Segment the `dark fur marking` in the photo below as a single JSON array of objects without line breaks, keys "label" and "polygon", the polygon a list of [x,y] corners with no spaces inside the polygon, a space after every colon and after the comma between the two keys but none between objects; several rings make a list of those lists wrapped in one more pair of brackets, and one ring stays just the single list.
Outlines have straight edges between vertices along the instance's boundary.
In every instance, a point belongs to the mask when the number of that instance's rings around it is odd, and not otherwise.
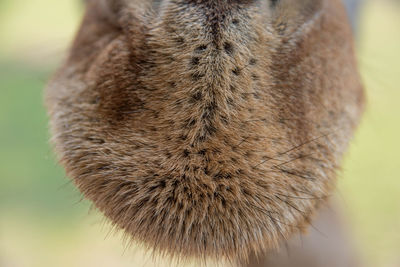
[{"label": "dark fur marking", "polygon": [[206,50],[207,49],[207,45],[202,45],[198,46],[195,50],[197,52],[202,52]]},{"label": "dark fur marking", "polygon": [[241,73],[241,68],[240,70],[237,66],[236,68],[232,70],[233,74],[237,76],[239,76]]},{"label": "dark fur marking", "polygon": [[175,40],[179,45],[181,45],[185,43],[185,41],[183,37],[176,37]]},{"label": "dark fur marking", "polygon": [[198,154],[203,155],[201,156],[205,156],[207,151],[207,149],[203,149],[199,151]]},{"label": "dark fur marking", "polygon": [[280,0],[270,0],[270,6],[273,8],[277,7],[276,6],[279,1]]},{"label": "dark fur marking", "polygon": [[203,120],[210,121],[214,118],[216,112],[217,106],[216,102],[214,101],[213,101],[205,107],[202,117]]},{"label": "dark fur marking", "polygon": [[192,119],[189,124],[189,126],[194,126],[196,123],[197,122],[196,119]]},{"label": "dark fur marking", "polygon": [[210,124],[206,125],[205,128],[206,132],[210,135],[214,135],[217,131],[216,127],[214,125]]},{"label": "dark fur marking", "polygon": [[198,100],[199,102],[202,98],[202,96],[203,96],[201,91],[197,91],[196,93],[192,95],[192,99],[197,102]]},{"label": "dark fur marking", "polygon": [[257,60],[255,58],[251,58],[249,62],[250,65],[256,65],[257,64]]},{"label": "dark fur marking", "polygon": [[227,117],[223,115],[220,117],[223,124],[228,125],[229,123],[229,121]]},{"label": "dark fur marking", "polygon": [[225,50],[227,54],[232,55],[234,50],[233,45],[229,42],[225,42],[224,45],[224,50]]},{"label": "dark fur marking", "polygon": [[233,98],[229,97],[228,96],[227,101],[228,105],[232,107],[234,106],[234,102]]},{"label": "dark fur marking", "polygon": [[199,80],[205,76],[204,74],[199,73],[195,72],[197,73],[193,73],[191,74],[191,78],[193,81],[197,81]]},{"label": "dark fur marking", "polygon": [[197,66],[199,64],[200,60],[200,58],[198,57],[193,57],[191,60],[191,65],[193,66]]},{"label": "dark fur marking", "polygon": [[196,123],[196,119],[195,119],[190,118],[186,120],[184,124],[184,127],[193,127]]},{"label": "dark fur marking", "polygon": [[196,136],[196,141],[201,143],[206,141],[207,137],[203,134]]},{"label": "dark fur marking", "polygon": [[225,198],[222,198],[221,196],[221,203],[224,208],[226,208],[226,203],[227,205]]},{"label": "dark fur marking", "polygon": [[251,76],[254,81],[258,81],[259,79],[258,75],[254,74],[251,75]]},{"label": "dark fur marking", "polygon": [[284,34],[285,31],[287,27],[287,24],[285,23],[280,23],[276,28],[278,32],[280,35]]},{"label": "dark fur marking", "polygon": [[219,180],[225,177],[224,176],[221,172],[219,172],[215,175],[214,176],[213,178],[216,180]]}]

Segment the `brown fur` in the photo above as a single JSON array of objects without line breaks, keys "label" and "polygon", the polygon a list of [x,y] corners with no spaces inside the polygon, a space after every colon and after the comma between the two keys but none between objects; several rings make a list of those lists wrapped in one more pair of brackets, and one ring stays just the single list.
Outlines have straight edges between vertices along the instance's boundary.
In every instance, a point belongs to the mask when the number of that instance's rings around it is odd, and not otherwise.
[{"label": "brown fur", "polygon": [[113,1],[90,0],[88,4],[86,15],[67,61],[55,76],[46,91],[46,100],[49,111],[56,150],[61,162],[84,195],[118,227],[122,229],[132,238],[159,252],[181,257],[225,257],[229,259],[245,259],[250,255],[277,248],[281,241],[306,228],[314,212],[334,189],[336,172],[363,108],[363,92],[355,62],[351,32],[340,0],[292,0],[270,1],[242,0],[166,0],[153,3],[149,0]]}]

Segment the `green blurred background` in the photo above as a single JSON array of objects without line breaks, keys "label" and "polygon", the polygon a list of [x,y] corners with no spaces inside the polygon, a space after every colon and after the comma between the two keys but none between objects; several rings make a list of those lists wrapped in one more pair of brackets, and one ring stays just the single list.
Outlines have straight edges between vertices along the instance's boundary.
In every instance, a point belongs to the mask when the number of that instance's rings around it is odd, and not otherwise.
[{"label": "green blurred background", "polygon": [[[46,81],[65,55],[65,51],[82,15],[81,1],[67,0],[0,0],[0,267],[135,266],[165,266],[161,261],[155,263],[142,249],[134,246],[127,249],[118,234],[111,233],[102,216],[90,208],[90,204],[84,200],[65,176],[63,170],[57,165],[48,143],[49,139],[46,114],[42,102],[42,94]],[[358,51],[361,72],[367,89],[369,102],[366,114],[345,161],[338,187],[339,194],[344,201],[353,234],[362,255],[370,267],[400,267],[400,162],[399,158],[400,118],[400,7],[399,1],[379,0],[369,0],[362,12],[358,44]]]}]

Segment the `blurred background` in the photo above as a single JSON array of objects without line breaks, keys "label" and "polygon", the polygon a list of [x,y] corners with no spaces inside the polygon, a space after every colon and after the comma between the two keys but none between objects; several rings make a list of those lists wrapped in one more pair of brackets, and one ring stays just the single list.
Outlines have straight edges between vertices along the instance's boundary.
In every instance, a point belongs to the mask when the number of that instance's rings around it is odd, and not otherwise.
[{"label": "blurred background", "polygon": [[[97,266],[167,266],[161,261],[153,262],[152,257],[134,245],[127,248],[119,235],[112,233],[100,214],[91,208],[89,203],[81,197],[56,163],[48,141],[47,117],[42,102],[43,89],[49,77],[65,56],[65,51],[79,23],[82,12],[82,0],[0,0],[0,267],[80,267]],[[358,52],[360,68],[368,94],[368,106],[366,114],[347,155],[338,186],[339,197],[344,200],[346,213],[352,234],[362,256],[368,267],[400,267],[400,261],[400,94],[400,1],[391,0],[367,0],[362,9],[358,30]]]}]

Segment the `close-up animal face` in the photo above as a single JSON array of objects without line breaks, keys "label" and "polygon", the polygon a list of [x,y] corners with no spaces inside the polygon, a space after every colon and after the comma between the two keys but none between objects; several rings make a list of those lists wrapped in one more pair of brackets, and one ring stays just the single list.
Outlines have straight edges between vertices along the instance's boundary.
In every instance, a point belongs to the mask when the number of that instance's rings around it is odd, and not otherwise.
[{"label": "close-up animal face", "polygon": [[363,109],[364,98],[354,55],[352,34],[341,0],[285,0],[277,1],[223,0],[103,1],[89,0],[86,7],[86,14],[67,60],[51,81],[46,91],[46,103],[49,111],[54,144],[61,163],[82,193],[118,228],[131,238],[160,253],[178,257],[214,258],[223,257],[232,260],[246,260],[249,254],[256,254],[275,249],[294,234],[306,230],[318,208],[324,204],[335,188],[336,174]]}]

